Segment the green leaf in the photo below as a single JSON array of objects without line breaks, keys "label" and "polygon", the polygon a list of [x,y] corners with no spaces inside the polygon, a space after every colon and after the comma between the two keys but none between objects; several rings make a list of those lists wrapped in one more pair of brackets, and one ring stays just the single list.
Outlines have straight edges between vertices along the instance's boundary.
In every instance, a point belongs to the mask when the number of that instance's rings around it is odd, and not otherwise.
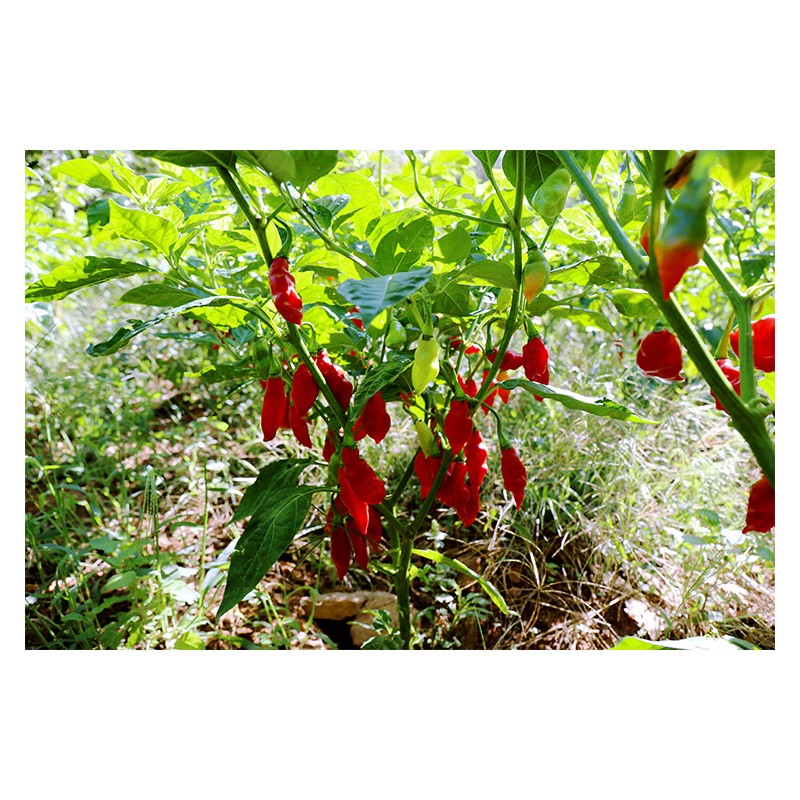
[{"label": "green leaf", "polygon": [[467,258],[470,254],[472,247],[472,241],[468,232],[463,227],[458,227],[436,240],[443,258],[446,263],[457,263]]},{"label": "green leaf", "polygon": [[624,283],[626,279],[625,273],[621,265],[614,259],[607,256],[596,256],[565,267],[561,267],[551,272],[550,283],[570,282],[580,286],[585,286],[590,284],[603,286]]},{"label": "green leaf", "polygon": [[432,267],[426,267],[421,269],[372,278],[346,280],[338,288],[339,294],[348,302],[357,307],[366,327],[368,327],[374,318],[383,310],[401,302],[425,285],[432,275]]},{"label": "green leaf", "polygon": [[368,370],[364,378],[359,384],[352,400],[352,407],[349,413],[350,418],[357,418],[370,398],[376,393],[391,383],[408,368],[413,358],[400,354],[394,354],[391,361],[384,362]]},{"label": "green leaf", "polygon": [[323,195],[348,195],[349,201],[340,212],[352,221],[356,236],[363,239],[366,235],[366,229],[369,222],[381,216],[383,205],[382,200],[376,186],[362,174],[355,172],[350,172],[345,174],[327,175],[317,180],[316,189]]},{"label": "green leaf", "polygon": [[491,174],[495,164],[502,150],[472,150],[473,153],[483,167],[487,175]]},{"label": "green leaf", "polygon": [[648,324],[656,321],[661,315],[660,310],[648,293],[641,289],[626,289],[615,289],[611,294],[612,302],[621,315],[637,319]]},{"label": "green leaf", "polygon": [[773,403],[775,402],[775,372],[764,374],[764,376],[758,382],[758,387],[768,395]]},{"label": "green leaf", "polygon": [[450,281],[464,283],[490,285],[499,288],[515,289],[517,284],[514,274],[513,267],[505,263],[486,259],[473,262],[457,272],[449,273],[448,277]]},{"label": "green leaf", "polygon": [[58,300],[83,287],[102,283],[118,278],[126,278],[136,274],[156,271],[144,265],[112,258],[102,258],[87,256],[69,261],[56,267],[26,289],[26,302],[46,300]]},{"label": "green leaf", "polygon": [[108,167],[93,160],[85,158],[78,158],[61,163],[52,169],[51,174],[55,176],[66,176],[80,184],[114,193],[127,194],[125,189]]},{"label": "green leaf", "polygon": [[289,458],[271,462],[263,467],[256,479],[245,491],[231,519],[231,523],[260,513],[264,506],[268,505],[271,497],[285,482],[296,483],[303,470],[315,462],[309,459]]},{"label": "green leaf", "polygon": [[434,226],[426,213],[418,209],[408,209],[383,216],[368,235],[368,241],[375,255],[376,266],[385,274],[405,270],[417,262],[426,248],[432,245],[434,233]]},{"label": "green leaf", "polygon": [[291,154],[294,160],[296,171],[294,182],[302,195],[309,185],[330,172],[336,167],[338,160],[338,150],[292,150]]},{"label": "green leaf", "polygon": [[653,421],[640,417],[627,408],[607,397],[595,398],[586,397],[564,389],[555,389],[547,385],[523,379],[510,379],[497,384],[502,388],[512,390],[516,388],[522,388],[537,396],[557,401],[566,407],[572,409],[585,411],[599,416],[608,417],[625,421],[649,424],[657,424]]},{"label": "green leaf", "polygon": [[221,297],[216,296],[202,299],[166,311],[146,321],[138,320],[129,320],[130,326],[122,327],[108,340],[99,344],[89,345],[86,352],[91,356],[104,356],[116,352],[126,345],[136,336],[157,324],[182,313],[190,312],[196,309],[200,311],[205,307],[219,307],[236,304],[242,301],[238,298]]},{"label": "green leaf", "polygon": [[117,304],[136,304],[160,307],[174,307],[186,304],[205,296],[194,291],[181,289],[164,283],[150,283],[131,289],[120,298]]},{"label": "green leaf", "polygon": [[218,618],[232,608],[254,589],[267,572],[288,547],[302,526],[309,511],[312,497],[321,488],[314,486],[300,486],[298,482],[300,474],[307,464],[300,465],[296,463],[286,467],[286,462],[275,462],[266,468],[271,468],[256,497],[248,507],[252,514],[233,552],[224,596],[217,614]]},{"label": "green leaf", "polygon": [[110,211],[108,199],[103,198],[90,204],[86,210],[87,220],[89,233],[91,233],[95,227],[100,228],[108,224]]},{"label": "green leaf", "polygon": [[719,638],[707,636],[700,636],[677,640],[668,640],[655,642],[635,637],[624,637],[611,650],[722,650],[726,651],[735,650],[758,650],[759,648],[743,640],[727,636]]},{"label": "green leaf", "polygon": [[212,167],[221,166],[231,170],[236,164],[236,151],[224,150],[134,150],[136,154],[144,157],[148,157],[186,167]]},{"label": "green leaf", "polygon": [[235,152],[242,161],[258,168],[270,175],[276,182],[281,183],[289,181],[294,181],[297,171],[295,160],[291,152],[287,150],[240,150]]},{"label": "green leaf", "polygon": [[760,280],[766,269],[772,265],[774,260],[772,257],[764,255],[743,259],[741,263],[741,270],[744,283],[749,287],[754,285]]},{"label": "green leaf", "polygon": [[567,318],[576,324],[584,328],[588,328],[592,327],[612,333],[614,333],[614,327],[606,316],[600,312],[573,306],[553,306],[549,311],[551,317],[563,318]]},{"label": "green leaf", "polygon": [[[534,193],[544,180],[561,165],[556,152],[551,150],[533,150],[526,152],[526,158],[525,171],[526,175],[525,186],[525,196],[531,202]],[[516,151],[507,150],[503,158],[502,165],[503,171],[512,185],[516,186]]]},{"label": "green leaf", "polygon": [[437,551],[413,549],[411,553],[437,563],[443,564],[455,570],[476,580],[481,587],[502,613],[507,615],[512,613],[508,607],[504,599],[495,586],[477,573],[458,560],[443,555]]},{"label": "green leaf", "polygon": [[115,232],[120,237],[147,244],[167,256],[171,247],[178,241],[178,232],[174,223],[163,217],[146,212],[123,207],[112,200],[109,204],[110,215],[108,228]]},{"label": "green leaf", "polygon": [[179,637],[174,646],[174,650],[204,650],[205,646],[202,638],[196,631],[188,631]]}]

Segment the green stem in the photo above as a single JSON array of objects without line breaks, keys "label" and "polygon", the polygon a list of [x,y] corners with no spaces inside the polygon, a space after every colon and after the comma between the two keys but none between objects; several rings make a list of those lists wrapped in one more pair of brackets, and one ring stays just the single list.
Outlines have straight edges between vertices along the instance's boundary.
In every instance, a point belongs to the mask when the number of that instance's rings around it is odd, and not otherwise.
[{"label": "green stem", "polygon": [[608,210],[591,183],[581,170],[569,151],[556,151],[564,167],[568,170],[595,211],[612,239],[624,257],[640,277],[640,281],[660,310],[702,376],[731,417],[731,422],[747,442],[758,464],[774,487],[775,467],[775,446],[763,419],[758,411],[750,409],[732,387],[681,308],[672,296],[664,301],[659,278],[647,269],[647,264]]}]

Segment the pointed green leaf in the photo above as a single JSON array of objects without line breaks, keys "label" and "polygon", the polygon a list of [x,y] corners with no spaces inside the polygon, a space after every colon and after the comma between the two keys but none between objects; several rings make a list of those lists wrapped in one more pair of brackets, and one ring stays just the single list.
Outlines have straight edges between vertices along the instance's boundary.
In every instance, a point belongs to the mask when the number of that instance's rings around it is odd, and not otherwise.
[{"label": "pointed green leaf", "polygon": [[163,283],[152,283],[136,287],[128,291],[119,299],[118,304],[136,304],[160,307],[174,307],[186,304],[205,296],[194,291],[182,289]]},{"label": "pointed green leaf", "polygon": [[336,167],[338,160],[338,150],[292,150],[291,154],[294,160],[296,172],[294,182],[302,194],[309,185],[330,172]]},{"label": "pointed green leaf", "polygon": [[[561,164],[555,151],[549,150],[532,150],[526,152],[525,171],[526,175],[525,186],[525,196],[530,202],[535,191]],[[502,168],[511,185],[516,186],[516,151],[507,150],[502,161]]]},{"label": "pointed green leaf", "polygon": [[156,271],[144,265],[112,258],[102,258],[87,256],[72,260],[56,267],[26,289],[26,302],[46,300],[58,300],[83,287],[102,283],[118,278],[126,278],[136,274]]},{"label": "pointed green leaf", "polygon": [[311,460],[290,458],[271,462],[261,469],[256,479],[245,491],[231,519],[232,523],[259,513],[265,505],[269,504],[272,495],[287,483],[296,484],[299,476],[305,468],[315,463]]},{"label": "pointed green leaf", "polygon": [[382,311],[404,300],[425,285],[431,276],[432,267],[426,267],[421,269],[373,278],[349,279],[343,282],[338,288],[339,294],[347,301],[357,307],[366,327],[368,327],[374,318]]},{"label": "pointed green leaf", "polygon": [[502,150],[473,150],[472,152],[482,165],[487,175],[491,173],[498,158]]},{"label": "pointed green leaf", "polygon": [[515,289],[517,284],[514,274],[513,267],[508,264],[488,259],[483,259],[469,264],[459,271],[448,274],[449,280],[454,282],[490,285],[499,288]]},{"label": "pointed green leaf", "polygon": [[546,385],[523,379],[511,379],[498,383],[500,387],[510,390],[522,388],[537,396],[557,401],[566,407],[572,409],[585,411],[592,414],[632,422],[651,424],[657,424],[653,421],[643,418],[637,415],[629,409],[607,397],[593,398],[583,396],[565,389],[556,389]]},{"label": "pointed green leaf", "polygon": [[67,161],[56,166],[51,170],[54,176],[66,176],[80,184],[114,193],[127,194],[127,192],[108,167],[93,160],[85,158],[80,158]]},{"label": "pointed green leaf", "polygon": [[436,240],[443,258],[446,263],[458,263],[469,257],[472,247],[472,241],[468,232],[463,227],[458,227]]},{"label": "pointed green leaf", "polygon": [[91,356],[99,356],[108,355],[116,352],[129,343],[133,338],[151,327],[179,314],[193,311],[195,308],[199,311],[206,307],[240,306],[244,301],[239,298],[233,298],[216,296],[202,299],[168,310],[146,321],[138,320],[129,320],[130,325],[121,328],[107,341],[89,346],[86,352]]},{"label": "pointed green leaf", "polygon": [[110,215],[108,227],[120,237],[140,242],[154,248],[164,255],[168,255],[170,248],[178,241],[178,232],[174,223],[163,217],[151,213],[123,207],[113,201],[109,202]]},{"label": "pointed green leaf", "polygon": [[240,150],[235,152],[241,160],[267,173],[278,183],[283,183],[287,181],[294,181],[297,173],[295,161],[291,152],[287,150]]},{"label": "pointed green leaf", "polygon": [[254,589],[270,568],[285,551],[301,528],[309,511],[312,497],[321,488],[314,486],[299,486],[298,481],[303,468],[295,465],[286,469],[272,469],[252,505],[252,515],[232,554],[224,597],[217,614],[218,618],[232,608]]}]

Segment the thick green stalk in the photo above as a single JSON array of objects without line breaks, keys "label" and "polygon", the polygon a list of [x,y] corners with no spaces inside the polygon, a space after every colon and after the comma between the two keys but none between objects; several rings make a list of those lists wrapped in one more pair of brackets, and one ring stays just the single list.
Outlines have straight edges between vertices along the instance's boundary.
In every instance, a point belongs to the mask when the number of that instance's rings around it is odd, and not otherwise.
[{"label": "thick green stalk", "polygon": [[717,398],[729,413],[733,425],[746,440],[758,464],[774,487],[775,469],[775,446],[759,411],[751,410],[734,390],[679,305],[672,296],[665,302],[657,275],[647,269],[647,263],[610,213],[600,197],[569,151],[557,151],[559,158],[583,192],[621,253],[639,276],[642,284],[659,308],[691,359]]}]

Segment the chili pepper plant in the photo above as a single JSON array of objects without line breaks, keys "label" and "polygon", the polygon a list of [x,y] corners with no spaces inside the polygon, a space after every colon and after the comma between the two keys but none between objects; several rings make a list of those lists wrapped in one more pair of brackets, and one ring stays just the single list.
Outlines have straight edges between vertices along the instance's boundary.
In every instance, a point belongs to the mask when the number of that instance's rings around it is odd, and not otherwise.
[{"label": "chili pepper plant", "polygon": [[[416,643],[409,594],[416,562],[446,558],[420,545],[435,513],[451,513],[469,528],[482,514],[491,452],[497,452],[503,486],[519,510],[538,483],[503,416],[511,395],[527,391],[538,401],[638,425],[658,422],[611,398],[584,396],[578,376],[551,375],[560,343],[548,335],[548,321],[561,317],[611,336],[634,332],[639,349],[620,355],[651,381],[671,382],[677,392],[684,380],[705,380],[714,405],[749,446],[761,475],[754,485],[743,530],[768,530],[774,523],[774,381],[774,308],[770,238],[759,230],[755,199],[772,188],[775,158],[767,151],[597,151],[464,151],[378,153],[377,164],[355,151],[156,150],[73,159],[56,167],[60,174],[97,192],[87,212],[90,228],[140,248],[134,259],[87,253],[39,277],[25,292],[28,302],[55,301],[85,286],[135,277],[140,283],[120,296],[120,303],[155,311],[131,320],[106,341],[89,345],[89,355],[110,358],[140,334],[182,316],[216,332],[206,378],[229,382],[252,394],[265,449],[283,431],[301,445],[302,456],[280,457],[275,449],[242,497],[232,521],[247,520],[231,559],[219,616],[250,594],[307,523],[313,506],[322,521],[317,542],[328,550],[340,581],[352,569],[378,569],[390,577],[397,597],[398,629],[383,645],[410,648]],[[370,462],[367,444],[384,442],[404,419],[415,435],[398,475],[380,475]],[[737,228],[717,201],[750,189],[748,225]],[[453,558],[447,565],[472,577],[504,614],[510,609],[494,585]]]}]

